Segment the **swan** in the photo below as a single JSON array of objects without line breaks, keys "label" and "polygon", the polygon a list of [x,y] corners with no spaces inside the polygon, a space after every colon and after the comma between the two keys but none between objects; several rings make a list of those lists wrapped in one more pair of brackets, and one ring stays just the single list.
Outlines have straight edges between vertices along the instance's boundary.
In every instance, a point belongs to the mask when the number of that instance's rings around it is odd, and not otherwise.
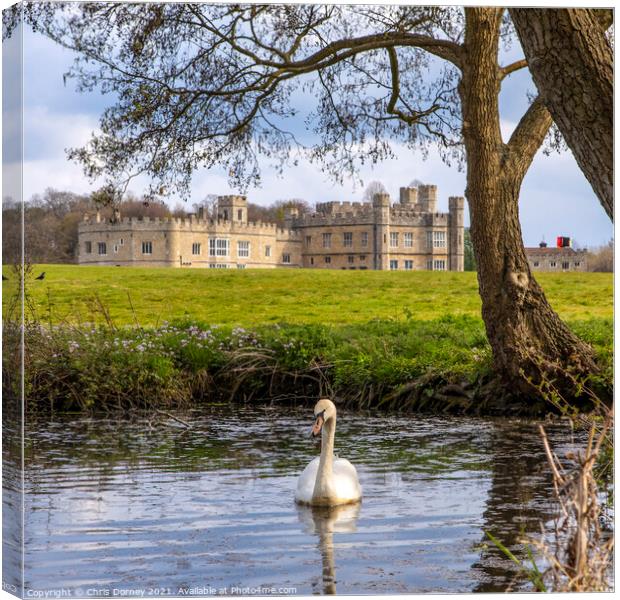
[{"label": "swan", "polygon": [[309,463],[298,479],[295,497],[296,502],[313,506],[332,506],[355,503],[361,500],[362,492],[355,467],[348,460],[340,458],[334,458],[334,443],[336,423],[336,407],[332,401],[324,398],[319,400],[314,409],[315,422],[310,435],[316,438],[321,432],[321,455]]}]

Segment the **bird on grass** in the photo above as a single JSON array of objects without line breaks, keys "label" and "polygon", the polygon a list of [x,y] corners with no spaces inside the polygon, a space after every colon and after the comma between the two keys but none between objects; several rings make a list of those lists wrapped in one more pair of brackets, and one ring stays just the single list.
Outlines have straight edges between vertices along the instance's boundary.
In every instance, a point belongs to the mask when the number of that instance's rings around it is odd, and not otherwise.
[{"label": "bird on grass", "polygon": [[42,272],[42,273],[34,279],[38,280],[43,280],[45,277],[45,272]]}]

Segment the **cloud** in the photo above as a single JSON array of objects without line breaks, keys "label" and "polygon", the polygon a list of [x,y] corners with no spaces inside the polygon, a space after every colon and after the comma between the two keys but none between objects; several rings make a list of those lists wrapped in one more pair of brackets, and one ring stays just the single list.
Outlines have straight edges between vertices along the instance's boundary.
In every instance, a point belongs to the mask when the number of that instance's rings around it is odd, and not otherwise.
[{"label": "cloud", "polygon": [[84,145],[89,139],[92,132],[98,130],[98,119],[94,114],[79,113],[69,114],[53,112],[46,106],[39,105],[31,107],[26,107],[24,111],[24,157],[25,161],[38,160],[59,160],[64,156],[67,148]]}]

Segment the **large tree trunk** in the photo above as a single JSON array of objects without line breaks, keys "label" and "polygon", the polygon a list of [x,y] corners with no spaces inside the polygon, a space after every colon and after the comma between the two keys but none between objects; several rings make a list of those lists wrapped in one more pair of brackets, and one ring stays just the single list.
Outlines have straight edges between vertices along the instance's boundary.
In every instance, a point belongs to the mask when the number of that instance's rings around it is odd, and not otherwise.
[{"label": "large tree trunk", "polygon": [[582,171],[592,186],[608,216],[613,219],[613,54],[611,46],[605,35],[605,17],[609,12],[580,9],[519,8],[509,10],[520,39],[531,73],[540,95],[576,159]]},{"label": "large tree trunk", "polygon": [[530,272],[523,245],[518,210],[519,191],[524,176],[551,123],[551,117],[539,100],[532,105],[506,145],[501,140],[498,100],[501,76],[497,68],[497,55],[501,9],[469,8],[467,12],[466,47],[469,54],[459,88],[462,104],[464,137],[467,155],[467,196],[471,217],[471,235],[478,268],[478,276],[483,316],[489,341],[493,351],[495,369],[506,385],[525,394],[534,393],[539,385],[554,380],[554,384],[563,394],[574,391],[574,379],[596,370],[591,349],[571,332],[549,305],[542,290]]}]

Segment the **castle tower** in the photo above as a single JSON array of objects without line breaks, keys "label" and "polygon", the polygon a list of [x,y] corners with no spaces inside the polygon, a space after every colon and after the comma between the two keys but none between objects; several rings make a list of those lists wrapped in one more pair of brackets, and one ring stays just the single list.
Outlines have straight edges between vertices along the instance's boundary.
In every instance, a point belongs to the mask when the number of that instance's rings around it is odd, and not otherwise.
[{"label": "castle tower", "polygon": [[284,210],[284,224],[286,229],[292,229],[294,225],[295,220],[299,217],[299,211],[297,207],[286,207]]},{"label": "castle tower", "polygon": [[450,270],[455,271],[464,271],[464,207],[465,201],[463,197],[454,197],[449,197],[449,250]]},{"label": "castle tower", "polygon": [[219,219],[236,223],[248,223],[247,212],[247,200],[245,196],[230,195],[228,196],[219,196],[217,202],[217,214]]},{"label": "castle tower", "polygon": [[373,197],[373,211],[374,215],[373,234],[373,268],[376,270],[385,270],[389,269],[389,245],[390,223],[390,198],[389,194],[375,194]]},{"label": "castle tower", "polygon": [[437,185],[420,185],[418,189],[418,201],[421,212],[435,213],[437,208]]},{"label": "castle tower", "polygon": [[403,208],[409,208],[413,209],[415,205],[418,201],[418,188],[402,187],[400,189],[400,203]]}]

